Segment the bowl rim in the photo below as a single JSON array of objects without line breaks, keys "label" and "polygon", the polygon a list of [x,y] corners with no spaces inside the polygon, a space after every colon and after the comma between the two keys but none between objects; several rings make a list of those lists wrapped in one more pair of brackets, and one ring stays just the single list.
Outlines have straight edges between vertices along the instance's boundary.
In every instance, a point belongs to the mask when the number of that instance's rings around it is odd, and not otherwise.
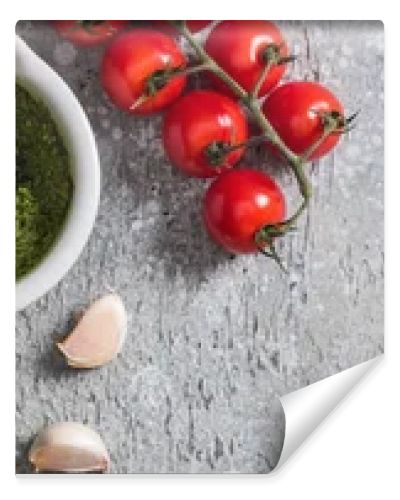
[{"label": "bowl rim", "polygon": [[69,152],[74,187],[69,209],[64,225],[56,241],[42,261],[30,272],[16,282],[16,310],[24,309],[29,304],[43,295],[56,285],[70,269],[77,259],[86,244],[94,224],[100,199],[100,162],[94,135],[86,114],[73,92],[60,76],[27,46],[21,38],[16,35],[16,81],[41,98],[57,124]]}]

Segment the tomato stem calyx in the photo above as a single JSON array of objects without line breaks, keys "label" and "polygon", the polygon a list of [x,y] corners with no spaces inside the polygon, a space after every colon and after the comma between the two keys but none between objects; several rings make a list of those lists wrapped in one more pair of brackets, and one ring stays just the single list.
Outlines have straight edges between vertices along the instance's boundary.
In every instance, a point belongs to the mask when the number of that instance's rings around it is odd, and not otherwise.
[{"label": "tomato stem calyx", "polygon": [[250,93],[251,98],[257,98],[264,83],[268,74],[274,66],[281,65],[295,60],[296,56],[292,55],[288,56],[282,56],[281,53],[282,45],[270,44],[263,49],[261,56],[261,59],[264,64],[264,66],[258,77],[253,89]]},{"label": "tomato stem calyx", "polygon": [[265,142],[269,138],[264,134],[258,136],[254,136],[243,142],[235,144],[233,144],[223,141],[213,141],[204,149],[204,153],[209,163],[213,166],[221,166],[224,162],[226,155],[234,151],[245,148],[248,148]]},{"label": "tomato stem calyx", "polygon": [[176,76],[177,72],[181,71],[181,68],[173,68],[169,69],[161,69],[154,72],[147,80],[145,86],[145,94],[148,96],[153,96],[167,84],[171,77]]},{"label": "tomato stem calyx", "polygon": [[210,165],[217,167],[223,165],[226,155],[232,150],[232,146],[230,144],[223,141],[214,141],[205,148],[204,153]]},{"label": "tomato stem calyx", "polygon": [[283,45],[272,44],[268,44],[263,50],[261,54],[261,58],[263,62],[267,65],[281,65],[289,62],[293,62],[297,57],[294,55],[282,56],[281,51]]},{"label": "tomato stem calyx", "polygon": [[258,232],[255,237],[255,241],[257,245],[259,252],[266,257],[271,259],[277,263],[282,271],[286,274],[288,274],[288,270],[283,264],[282,260],[277,252],[274,242],[273,236],[268,236],[266,237]]},{"label": "tomato stem calyx", "polygon": [[160,90],[173,78],[187,75],[203,71],[209,68],[208,64],[199,64],[194,66],[186,68],[182,67],[161,69],[156,71],[147,79],[145,87],[145,93],[149,96],[153,96]]},{"label": "tomato stem calyx", "polygon": [[335,134],[344,134],[349,132],[356,127],[355,126],[354,122],[360,111],[354,113],[348,117],[346,117],[341,113],[337,111],[332,111],[328,112],[315,112],[320,118],[322,125],[323,131],[319,139],[306,150],[301,156],[301,162],[304,164],[310,159],[313,154],[330,135]]},{"label": "tomato stem calyx", "polygon": [[[307,207],[309,198],[305,197],[302,203],[295,213],[291,217],[284,221],[279,223],[264,226],[259,230],[258,230],[254,236],[254,240],[260,252],[264,255],[271,258],[278,263],[282,270],[287,273],[287,271],[282,264],[281,260],[275,249],[274,242],[275,239],[285,236],[288,232],[293,232],[297,230],[295,224],[300,216]],[[270,247],[268,251],[264,250],[266,246]]]},{"label": "tomato stem calyx", "polygon": [[198,72],[208,69],[208,64],[200,64],[198,65],[186,68],[181,67],[161,69],[156,71],[146,80],[143,93],[134,101],[130,107],[130,110],[135,110],[167,85],[169,81],[173,78]]},{"label": "tomato stem calyx", "polygon": [[355,127],[354,121],[360,112],[359,110],[348,117],[346,117],[341,113],[337,111],[332,111],[328,112],[316,113],[320,116],[324,130],[324,131],[328,131],[331,133],[336,133],[340,134],[349,132],[351,130]]}]

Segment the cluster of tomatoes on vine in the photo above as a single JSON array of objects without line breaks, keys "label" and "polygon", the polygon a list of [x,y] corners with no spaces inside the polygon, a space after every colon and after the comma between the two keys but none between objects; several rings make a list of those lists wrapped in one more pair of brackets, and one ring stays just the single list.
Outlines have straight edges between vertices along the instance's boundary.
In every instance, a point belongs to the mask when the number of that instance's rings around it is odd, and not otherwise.
[{"label": "cluster of tomatoes on vine", "polygon": [[[146,115],[165,111],[163,126],[163,144],[170,163],[189,176],[213,179],[204,196],[203,205],[204,223],[211,237],[228,251],[234,253],[250,253],[260,251],[279,261],[273,243],[275,238],[283,235],[291,228],[308,201],[307,181],[301,170],[304,163],[320,158],[334,148],[343,132],[348,130],[355,115],[346,120],[341,103],[327,88],[316,82],[294,81],[279,85],[287,64],[292,60],[287,44],[278,27],[272,21],[222,21],[213,25],[203,45],[194,41],[193,33],[211,27],[211,21],[194,21],[170,23],[166,21],[151,21],[143,26],[133,26],[127,21],[53,21],[60,35],[79,45],[92,46],[111,40],[104,52],[100,73],[103,87],[110,100],[119,108],[134,115]],[[246,148],[260,141],[275,154],[283,154],[294,169],[304,200],[300,210],[287,220],[285,195],[273,178],[249,166],[233,168],[242,157]],[[179,31],[182,27],[200,60],[194,65],[189,65],[187,57],[178,43]],[[208,88],[184,92],[190,73],[205,72],[209,83]],[[261,134],[250,137],[248,118],[254,118]]]}]

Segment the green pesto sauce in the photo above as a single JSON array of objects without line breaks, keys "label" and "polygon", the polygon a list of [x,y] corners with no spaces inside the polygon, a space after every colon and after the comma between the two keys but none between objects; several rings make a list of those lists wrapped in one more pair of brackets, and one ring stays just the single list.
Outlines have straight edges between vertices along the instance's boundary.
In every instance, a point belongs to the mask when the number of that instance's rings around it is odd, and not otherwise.
[{"label": "green pesto sauce", "polygon": [[64,144],[57,127],[47,108],[42,102],[31,95],[27,90],[17,83],[16,88],[16,276],[17,280],[28,273],[39,264],[49,251],[57,239],[65,221],[71,200],[73,186],[68,152]]}]

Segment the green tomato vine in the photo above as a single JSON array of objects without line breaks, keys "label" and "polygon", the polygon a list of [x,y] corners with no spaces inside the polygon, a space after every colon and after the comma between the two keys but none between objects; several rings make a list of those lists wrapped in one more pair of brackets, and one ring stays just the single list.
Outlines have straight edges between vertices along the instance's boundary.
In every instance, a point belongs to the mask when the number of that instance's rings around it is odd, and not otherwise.
[{"label": "green tomato vine", "polygon": [[331,134],[348,132],[353,126],[352,122],[357,117],[356,113],[347,118],[336,112],[326,113],[321,116],[323,131],[321,137],[306,151],[301,155],[295,154],[282,140],[262,111],[261,104],[258,98],[258,94],[264,80],[269,71],[274,65],[283,64],[294,60],[294,56],[281,57],[279,48],[275,45],[268,46],[264,52],[264,58],[265,66],[252,90],[248,92],[223,69],[206,51],[187,27],[186,21],[171,21],[194,50],[198,60],[196,68],[200,71],[206,70],[212,72],[226,84],[249,110],[255,122],[261,129],[263,137],[277,148],[290,167],[296,179],[302,200],[298,208],[291,217],[278,224],[264,226],[255,235],[255,240],[260,252],[276,261],[284,271],[281,260],[276,251],[274,244],[274,240],[294,230],[298,219],[307,208],[312,195],[312,186],[305,172],[305,166],[308,162],[312,154],[326,139]]}]

